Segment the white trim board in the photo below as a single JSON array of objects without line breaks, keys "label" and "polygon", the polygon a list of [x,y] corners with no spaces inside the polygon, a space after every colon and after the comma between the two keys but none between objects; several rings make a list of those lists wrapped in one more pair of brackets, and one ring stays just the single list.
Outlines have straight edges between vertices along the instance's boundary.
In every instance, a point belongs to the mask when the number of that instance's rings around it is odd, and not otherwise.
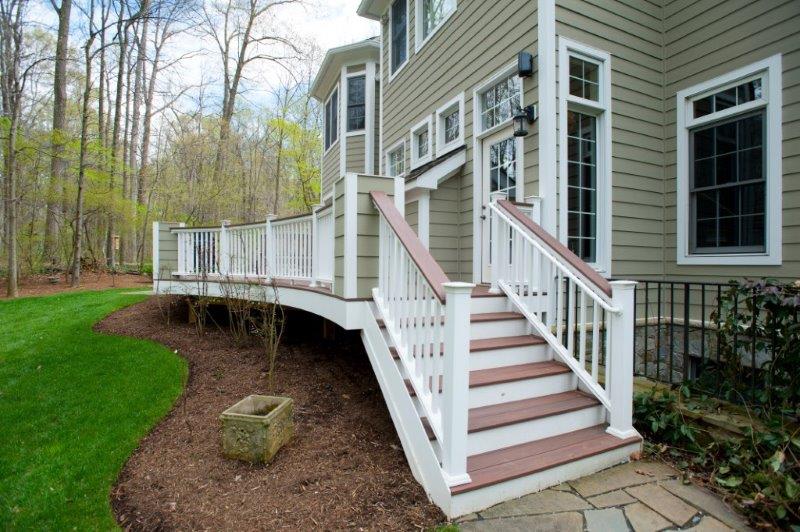
[{"label": "white trim board", "polygon": [[[676,204],[677,211],[676,226],[676,260],[679,265],[782,265],[782,78],[781,55],[777,54],[765,59],[679,91],[676,96],[677,129],[676,134],[677,147]],[[689,248],[689,133],[689,128],[705,123],[703,119],[693,119],[690,114],[692,100],[709,92],[743,81],[759,73],[764,73],[766,100],[740,106],[737,110],[725,112],[725,117],[757,108],[766,108],[766,188],[766,253],[714,254],[691,254]],[[722,112],[715,117],[722,117]]]}]

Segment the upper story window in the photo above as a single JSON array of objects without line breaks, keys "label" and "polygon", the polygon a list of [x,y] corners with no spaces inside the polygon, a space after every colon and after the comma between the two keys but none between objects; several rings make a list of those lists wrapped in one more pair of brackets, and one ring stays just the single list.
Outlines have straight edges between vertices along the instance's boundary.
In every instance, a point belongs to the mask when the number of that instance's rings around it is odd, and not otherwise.
[{"label": "upper story window", "polygon": [[456,9],[456,0],[417,0],[416,4],[417,8],[416,13],[416,47],[418,51],[422,46],[444,23]]},{"label": "upper story window", "polygon": [[780,55],[678,93],[678,262],[688,264],[780,264],[781,216],[780,208],[781,81]]},{"label": "upper story window", "polygon": [[387,151],[386,160],[386,166],[388,175],[392,177],[400,176],[405,173],[405,141],[401,141]]},{"label": "upper story window", "polygon": [[365,127],[365,91],[366,79],[364,75],[361,75],[347,78],[347,132],[363,130]]},{"label": "upper story window", "polygon": [[432,127],[431,117],[428,116],[411,129],[411,167],[413,168],[421,165],[431,160],[433,148],[431,135]]},{"label": "upper story window", "polygon": [[339,131],[338,120],[338,86],[332,92],[325,104],[324,129],[324,147],[326,151],[338,140]]},{"label": "upper story window", "polygon": [[407,6],[407,0],[395,0],[392,4],[390,12],[390,38],[391,60],[391,73],[393,74],[406,62],[408,49]]},{"label": "upper story window", "polygon": [[436,117],[436,128],[437,136],[436,140],[437,154],[441,155],[454,148],[461,146],[464,141],[464,96],[463,93],[458,96],[437,110]]},{"label": "upper story window", "polygon": [[479,96],[480,100],[481,125],[483,132],[510,120],[521,104],[521,80],[514,74],[503,78],[498,82],[480,92]]}]

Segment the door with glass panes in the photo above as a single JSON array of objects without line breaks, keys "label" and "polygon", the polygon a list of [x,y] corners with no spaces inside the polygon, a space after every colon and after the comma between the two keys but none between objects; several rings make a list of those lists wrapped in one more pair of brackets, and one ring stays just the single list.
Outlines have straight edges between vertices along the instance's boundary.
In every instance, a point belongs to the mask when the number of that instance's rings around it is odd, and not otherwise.
[{"label": "door with glass panes", "polygon": [[[518,154],[517,141],[513,134],[513,130],[509,128],[490,135],[482,140],[482,159],[483,167],[482,171],[483,205],[488,205],[493,197],[501,195],[511,200],[516,200],[518,180],[521,173]],[[488,283],[491,279],[491,242],[492,234],[490,217],[485,215],[482,218],[482,281]],[[489,213],[484,208],[485,214]]]}]

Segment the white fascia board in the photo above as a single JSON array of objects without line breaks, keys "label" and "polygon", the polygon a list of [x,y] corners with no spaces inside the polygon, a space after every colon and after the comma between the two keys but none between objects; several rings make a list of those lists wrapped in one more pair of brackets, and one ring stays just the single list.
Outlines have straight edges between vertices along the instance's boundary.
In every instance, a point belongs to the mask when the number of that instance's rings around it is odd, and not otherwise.
[{"label": "white fascia board", "polygon": [[466,161],[466,149],[448,158],[444,161],[423,173],[411,181],[406,184],[406,190],[410,190],[416,188],[431,190],[437,189],[440,184],[451,177],[465,165]]}]

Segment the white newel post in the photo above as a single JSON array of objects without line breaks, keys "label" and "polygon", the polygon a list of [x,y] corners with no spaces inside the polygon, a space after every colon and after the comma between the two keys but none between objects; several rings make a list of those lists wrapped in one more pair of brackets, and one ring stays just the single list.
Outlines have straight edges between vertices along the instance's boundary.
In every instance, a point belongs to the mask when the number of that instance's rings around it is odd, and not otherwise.
[{"label": "white newel post", "polygon": [[501,247],[499,244],[500,240],[499,220],[492,209],[488,209],[488,222],[491,226],[490,259],[491,281],[490,292],[496,294],[500,293],[500,289],[498,284],[500,272],[499,271],[499,262],[498,257]]},{"label": "white newel post", "polygon": [[223,277],[229,275],[230,271],[231,248],[230,243],[228,230],[229,220],[222,220],[219,240],[218,261],[219,259],[218,269],[219,275]]},{"label": "white newel post", "polygon": [[442,466],[447,483],[451,486],[461,485],[471,481],[466,469],[467,461],[467,442],[469,374],[470,302],[472,291],[475,285],[468,283],[453,282],[443,284],[446,295],[445,310],[442,414]]},{"label": "white newel post", "polygon": [[265,235],[266,233],[266,278],[273,279],[276,266],[276,255],[274,233],[274,229],[272,225],[272,222],[277,216],[273,214],[267,215]]},{"label": "white newel post", "polygon": [[311,265],[312,277],[310,285],[312,287],[316,287],[318,283],[320,271],[320,252],[318,225],[318,212],[322,205],[316,205],[312,211],[312,221],[311,238],[312,250]]},{"label": "white newel post", "polygon": [[634,364],[634,298],[636,282],[632,281],[611,281],[612,291],[612,305],[621,311],[616,313],[610,313],[610,359],[607,388],[611,405],[609,425],[607,432],[619,438],[626,438],[636,436],[636,432],[632,425],[633,382]]}]

